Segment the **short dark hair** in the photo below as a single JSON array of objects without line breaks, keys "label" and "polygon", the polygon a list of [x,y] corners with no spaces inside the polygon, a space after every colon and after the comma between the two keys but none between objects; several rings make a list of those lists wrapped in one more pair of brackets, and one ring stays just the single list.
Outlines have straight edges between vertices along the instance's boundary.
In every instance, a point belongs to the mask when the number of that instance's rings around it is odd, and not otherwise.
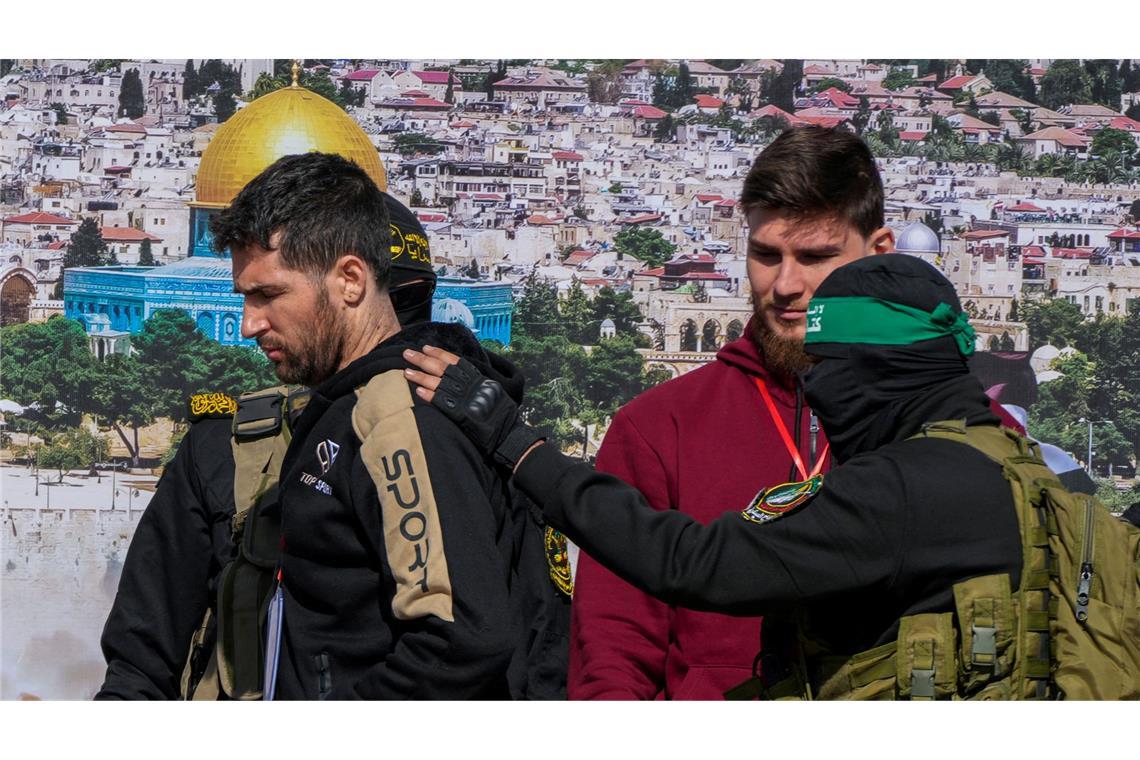
[{"label": "short dark hair", "polygon": [[852,224],[865,238],[884,225],[884,208],[882,183],[871,152],[864,142],[854,134],[838,128],[802,127],[788,130],[775,139],[755,160],[744,182],[740,202],[746,213],[758,208],[789,215],[792,219],[807,219],[819,217],[835,217]]},{"label": "short dark hair", "polygon": [[339,257],[350,252],[359,256],[370,266],[377,283],[382,287],[387,286],[391,264],[389,215],[383,194],[369,176],[354,162],[335,154],[312,152],[281,157],[247,184],[228,207],[210,221],[214,249],[220,251],[257,245],[270,251],[270,236],[280,231],[279,251],[285,266],[319,277],[327,273]]}]

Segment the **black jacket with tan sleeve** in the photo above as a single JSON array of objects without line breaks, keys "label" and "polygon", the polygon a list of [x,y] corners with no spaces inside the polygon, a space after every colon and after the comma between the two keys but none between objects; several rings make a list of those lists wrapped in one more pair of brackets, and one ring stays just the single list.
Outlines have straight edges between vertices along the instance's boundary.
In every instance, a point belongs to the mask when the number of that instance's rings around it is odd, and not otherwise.
[{"label": "black jacket with tan sleeve", "polygon": [[284,616],[276,699],[509,698],[507,667],[523,633],[510,605],[512,563],[521,526],[515,524],[505,484],[469,441],[432,406],[414,397],[403,375],[403,349],[432,343],[460,353],[512,385],[522,380],[497,373],[471,333],[455,325],[431,324],[407,328],[317,387],[297,422],[282,466],[278,499],[270,508],[279,510],[282,535],[281,574],[284,593]]}]

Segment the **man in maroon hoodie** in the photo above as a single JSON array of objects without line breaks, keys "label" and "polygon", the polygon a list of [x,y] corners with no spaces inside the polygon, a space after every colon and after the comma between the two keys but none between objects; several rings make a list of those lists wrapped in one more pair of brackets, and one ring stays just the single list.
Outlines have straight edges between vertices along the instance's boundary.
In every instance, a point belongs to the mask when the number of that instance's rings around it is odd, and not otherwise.
[{"label": "man in maroon hoodie", "polygon": [[[805,310],[816,287],[834,269],[860,257],[893,251],[893,233],[884,225],[882,184],[866,144],[849,132],[810,127],[786,131],[759,155],[744,183],[740,202],[750,228],[747,268],[755,308],[745,336],[723,347],[712,363],[644,393],[617,413],[598,454],[597,467],[634,485],[656,509],[680,509],[705,523],[747,504],[761,488],[805,479],[828,466],[828,446],[803,398],[798,373],[808,367],[802,345],[805,333]],[[568,696],[572,699],[720,699],[725,691],[749,678],[759,647],[760,621],[667,606],[616,577],[583,553],[578,560],[572,611]]]}]

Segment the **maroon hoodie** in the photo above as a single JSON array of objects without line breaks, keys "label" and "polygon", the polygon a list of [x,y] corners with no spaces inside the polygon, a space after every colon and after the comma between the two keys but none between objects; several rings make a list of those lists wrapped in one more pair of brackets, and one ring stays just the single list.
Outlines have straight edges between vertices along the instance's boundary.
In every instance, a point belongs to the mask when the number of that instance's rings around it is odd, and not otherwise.
[{"label": "maroon hoodie", "polygon": [[[794,381],[771,376],[751,339],[744,337],[722,347],[714,362],[641,394],[617,413],[600,449],[596,469],[618,476],[641,491],[656,509],[680,509],[706,524],[727,511],[742,511],[760,489],[789,481],[793,460],[753,379],[762,378],[787,429],[793,432],[797,393]],[[759,650],[760,620],[669,607],[625,583],[583,553],[578,561],[572,610],[568,696],[572,699],[721,699],[724,691],[751,677],[752,662]],[[802,401],[799,451],[810,470],[810,412]],[[821,453],[826,440],[820,430],[815,446]]]}]

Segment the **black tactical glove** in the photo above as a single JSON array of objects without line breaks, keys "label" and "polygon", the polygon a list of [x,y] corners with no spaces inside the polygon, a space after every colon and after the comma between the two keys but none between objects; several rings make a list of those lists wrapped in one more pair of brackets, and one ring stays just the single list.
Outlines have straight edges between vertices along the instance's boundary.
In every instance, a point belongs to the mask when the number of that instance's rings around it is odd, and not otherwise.
[{"label": "black tactical glove", "polygon": [[498,382],[485,377],[475,365],[461,357],[458,364],[448,366],[440,380],[432,402],[437,407],[460,428],[484,455],[491,456],[499,464],[513,471],[520,457],[536,442],[544,439],[519,419],[517,405]]}]

